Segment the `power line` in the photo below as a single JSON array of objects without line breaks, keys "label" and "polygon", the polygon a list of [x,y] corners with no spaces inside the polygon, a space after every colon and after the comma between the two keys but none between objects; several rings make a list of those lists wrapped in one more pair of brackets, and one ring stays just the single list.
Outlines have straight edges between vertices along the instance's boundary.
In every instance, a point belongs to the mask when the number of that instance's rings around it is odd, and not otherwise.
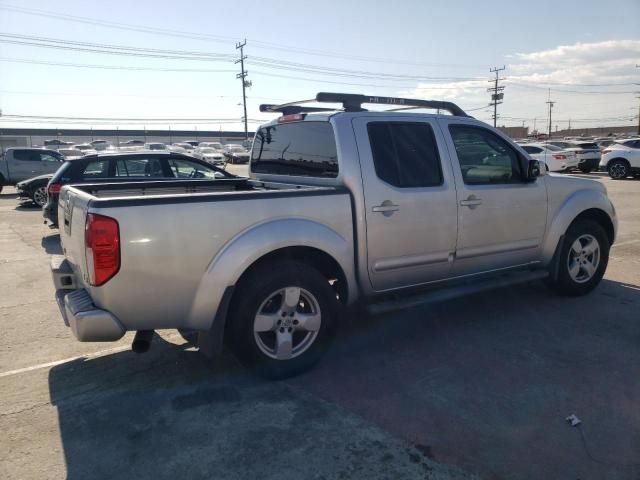
[{"label": "power line", "polygon": [[35,60],[18,58],[12,58],[0,57],[0,61],[4,62],[43,65],[62,67],[85,68],[115,70],[142,71],[182,72],[197,73],[230,73],[235,72],[235,70],[229,69],[207,69],[185,68],[173,68],[151,67],[120,66],[70,63]]},{"label": "power line", "polygon": [[[0,9],[29,15],[33,15],[60,20],[117,29],[133,31],[142,33],[224,43],[234,41],[233,37],[190,32],[109,21],[73,15],[69,15],[43,10],[26,8],[13,5],[2,4]],[[430,67],[461,67],[466,68],[471,65],[449,63],[434,63],[414,62],[390,58],[382,58],[323,51],[289,46],[270,42],[266,42],[255,39],[250,39],[254,48],[269,49],[318,56],[387,64],[397,64]]]},{"label": "power line", "polygon": [[[162,59],[198,61],[232,61],[234,56],[227,54],[196,51],[152,49],[120,45],[74,41],[52,38],[13,34],[0,34],[0,42],[44,48],[65,50],[112,55]],[[295,62],[284,61],[266,57],[253,57],[249,63],[266,68],[287,70],[333,76],[382,79],[392,81],[412,80],[425,82],[430,81],[453,81],[478,80],[473,77],[440,77],[419,75],[395,74],[357,70],[340,69]]]}]

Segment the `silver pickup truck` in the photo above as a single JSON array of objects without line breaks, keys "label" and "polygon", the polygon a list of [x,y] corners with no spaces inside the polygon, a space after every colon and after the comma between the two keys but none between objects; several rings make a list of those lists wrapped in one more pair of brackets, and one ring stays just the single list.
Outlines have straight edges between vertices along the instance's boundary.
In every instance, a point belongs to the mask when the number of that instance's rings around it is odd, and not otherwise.
[{"label": "silver pickup truck", "polygon": [[[260,109],[283,114],[257,129],[251,154],[249,178],[188,181],[64,186],[58,202],[63,255],[52,259],[53,278],[63,318],[80,341],[115,341],[127,331],[137,331],[134,348],[147,348],[153,329],[197,329],[199,349],[210,356],[220,351],[224,338],[244,363],[274,378],[292,375],[312,366],[334,336],[343,313],[349,306],[420,297],[438,291],[467,291],[470,285],[489,284],[508,270],[512,278],[543,278],[557,292],[573,296],[589,293],[602,279],[617,229],[616,213],[601,182],[546,173],[523,150],[502,133],[470,117],[453,103],[343,94],[317,94],[321,107],[300,104],[264,105]],[[368,103],[394,106],[390,111],[366,111],[361,106]],[[448,111],[451,115],[410,112],[412,108],[430,108]]]}]

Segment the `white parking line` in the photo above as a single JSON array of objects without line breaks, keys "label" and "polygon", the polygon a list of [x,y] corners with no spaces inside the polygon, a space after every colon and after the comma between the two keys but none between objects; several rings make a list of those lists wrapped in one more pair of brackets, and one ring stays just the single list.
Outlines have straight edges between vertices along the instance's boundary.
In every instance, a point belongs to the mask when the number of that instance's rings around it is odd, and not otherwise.
[{"label": "white parking line", "polygon": [[[43,363],[31,366],[0,373],[0,378],[16,375],[36,370],[48,368],[81,359],[87,360],[98,357],[131,349],[131,345],[124,345],[95,352],[76,356],[50,362]],[[162,338],[165,340],[170,340],[176,338],[182,338],[181,335],[172,335]]]}]

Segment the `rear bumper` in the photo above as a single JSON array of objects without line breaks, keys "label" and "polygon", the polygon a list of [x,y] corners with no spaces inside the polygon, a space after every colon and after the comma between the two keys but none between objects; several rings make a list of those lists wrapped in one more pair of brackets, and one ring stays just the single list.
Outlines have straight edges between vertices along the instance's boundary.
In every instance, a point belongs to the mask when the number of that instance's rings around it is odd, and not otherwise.
[{"label": "rear bumper", "polygon": [[71,267],[63,256],[56,255],[51,258],[51,269],[53,281],[56,288],[56,300],[65,324],[72,329],[75,337],[81,342],[103,342],[119,340],[125,334],[126,330],[120,321],[111,313],[95,306],[87,290],[77,287]]}]

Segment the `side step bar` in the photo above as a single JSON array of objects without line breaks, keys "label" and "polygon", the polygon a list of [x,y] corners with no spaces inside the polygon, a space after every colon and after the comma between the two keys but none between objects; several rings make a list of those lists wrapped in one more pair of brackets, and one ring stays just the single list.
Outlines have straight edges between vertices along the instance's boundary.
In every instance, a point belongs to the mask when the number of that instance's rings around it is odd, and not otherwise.
[{"label": "side step bar", "polygon": [[403,295],[399,294],[394,298],[372,303],[366,307],[370,314],[379,314],[401,309],[409,308],[425,304],[442,302],[460,297],[514,285],[543,279],[549,276],[549,272],[544,270],[506,272],[491,278],[470,280],[422,291],[417,293]]}]

